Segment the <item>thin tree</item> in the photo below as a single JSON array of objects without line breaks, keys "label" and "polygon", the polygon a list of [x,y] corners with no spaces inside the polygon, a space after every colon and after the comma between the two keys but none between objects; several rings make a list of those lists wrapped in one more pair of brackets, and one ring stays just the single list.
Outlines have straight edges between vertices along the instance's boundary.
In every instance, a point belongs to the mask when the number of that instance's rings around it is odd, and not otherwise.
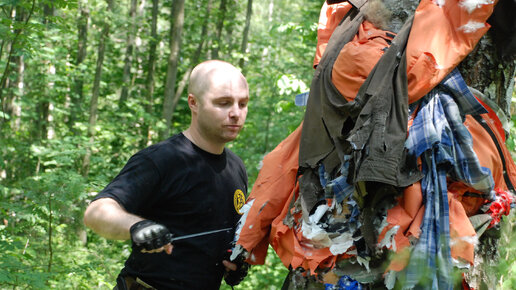
[{"label": "thin tree", "polygon": [[[156,63],[157,56],[156,54],[156,50],[158,42],[157,25],[157,20],[159,8],[159,0],[152,0],[152,11],[151,30],[151,34],[149,44],[149,56],[147,64],[147,74],[145,84],[146,89],[145,92],[145,110],[146,116],[150,116],[152,114],[153,98],[154,90],[155,86],[154,79]],[[150,133],[149,119],[144,118],[143,126],[143,138],[141,143],[141,147],[146,146],[151,138]]]},{"label": "thin tree", "polygon": [[220,3],[218,11],[218,18],[216,26],[216,31],[212,46],[211,55],[212,59],[218,59],[219,57],[219,50],[221,45],[221,41],[222,33],[224,26],[224,21],[226,17],[227,7],[227,0],[221,0]]},{"label": "thin tree", "polygon": [[184,0],[173,0],[171,23],[170,40],[170,54],[168,60],[168,65],[165,86],[163,108],[163,112],[162,116],[165,122],[165,127],[160,134],[162,138],[169,136],[171,129],[171,123],[173,111],[173,99],[175,95],[175,85],[178,67],[178,61],[181,43],[181,36],[184,23]]},{"label": "thin tree", "polygon": [[239,65],[241,69],[245,72],[244,67],[245,59],[244,55],[245,56],[247,52],[248,40],[250,28],[252,12],[252,0],[248,0],[246,18],[243,34],[241,46],[241,51],[242,57],[239,61]]},{"label": "thin tree", "polygon": [[68,119],[68,125],[71,131],[75,134],[74,124],[82,112],[81,108],[84,98],[83,88],[84,86],[84,78],[85,70],[82,65],[86,57],[87,51],[88,21],[89,23],[89,10],[88,6],[83,0],[79,0],[78,5],[79,19],[78,17],[77,26],[78,32],[77,53],[75,62],[76,74],[74,78],[73,91],[71,97],[72,102],[71,106],[70,115]]},{"label": "thin tree", "polygon": [[[7,43],[9,50],[6,63],[0,80],[0,102],[2,106],[2,111],[4,108],[4,103],[3,94],[4,90],[7,86],[7,80],[10,74],[11,70],[10,66],[13,59],[13,56],[17,48],[18,42],[21,34],[25,27],[26,27],[34,12],[36,0],[32,0],[32,5],[26,19],[24,20],[22,28],[14,30],[14,37],[12,37],[12,41]],[[0,59],[3,55],[3,50],[6,43],[3,39],[0,48]],[[14,9],[11,9],[9,15],[12,17]],[[4,121],[5,116],[0,118],[0,122]]]},{"label": "thin tree", "polygon": [[135,37],[136,33],[136,12],[138,0],[130,0],[129,19],[129,29],[127,34],[126,45],[127,43],[126,53],[124,61],[124,65],[122,83],[122,88],[119,100],[119,108],[123,108],[127,99],[129,88],[130,81],[131,77],[131,67],[133,58],[134,42]]},{"label": "thin tree", "polygon": [[175,111],[178,102],[185,88],[190,76],[190,74],[194,66],[199,62],[202,51],[207,33],[210,14],[211,8],[211,0],[208,0],[205,4],[206,10],[201,32],[200,40],[198,44],[197,48],[191,58],[191,64],[187,70],[184,74],[183,77],[179,83],[174,98],[172,106],[172,121],[173,119],[173,114]]},{"label": "thin tree", "polygon": [[[109,17],[104,23],[100,36],[98,48],[97,53],[97,60],[94,80],[91,99],[90,104],[90,111],[88,127],[88,131],[89,143],[86,149],[86,153],[84,156],[82,167],[82,175],[87,178],[89,171],[91,154],[91,148],[93,145],[95,134],[95,129],[97,116],[98,106],[98,101],[101,77],[105,51],[105,44],[109,34],[110,26]],[[113,7],[114,0],[107,0],[107,11],[108,15],[112,11]]]}]

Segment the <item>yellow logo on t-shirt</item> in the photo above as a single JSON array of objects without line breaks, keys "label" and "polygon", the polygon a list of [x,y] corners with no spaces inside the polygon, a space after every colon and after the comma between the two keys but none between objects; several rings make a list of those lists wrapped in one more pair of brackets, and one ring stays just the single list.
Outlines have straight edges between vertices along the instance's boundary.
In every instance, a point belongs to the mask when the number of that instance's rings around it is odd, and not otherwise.
[{"label": "yellow logo on t-shirt", "polygon": [[238,214],[242,215],[243,213],[240,212],[240,210],[243,206],[245,202],[245,196],[242,190],[238,189],[237,189],[234,194],[234,205],[235,209]]}]

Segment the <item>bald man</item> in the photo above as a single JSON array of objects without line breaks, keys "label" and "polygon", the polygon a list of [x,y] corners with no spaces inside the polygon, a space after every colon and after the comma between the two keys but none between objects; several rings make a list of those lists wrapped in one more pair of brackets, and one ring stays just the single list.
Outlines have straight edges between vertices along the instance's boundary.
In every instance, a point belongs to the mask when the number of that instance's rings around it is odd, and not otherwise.
[{"label": "bald man", "polygon": [[[243,162],[224,145],[236,138],[246,120],[249,91],[245,77],[232,64],[212,59],[195,66],[190,76],[188,102],[191,113],[191,124],[185,131],[140,151],[131,157],[118,176],[99,193],[85,211],[84,224],[106,239],[132,240],[132,251],[117,279],[117,289],[219,289],[223,275],[238,273],[237,265],[224,260],[229,249],[247,190],[247,176]],[[213,231],[213,233],[171,242],[176,237]]]}]

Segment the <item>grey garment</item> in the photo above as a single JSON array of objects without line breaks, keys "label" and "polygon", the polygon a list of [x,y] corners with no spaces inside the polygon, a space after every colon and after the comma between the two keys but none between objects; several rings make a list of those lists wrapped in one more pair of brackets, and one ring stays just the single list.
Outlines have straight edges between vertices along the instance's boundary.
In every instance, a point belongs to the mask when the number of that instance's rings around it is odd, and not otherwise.
[{"label": "grey garment", "polygon": [[410,17],[397,35],[388,49],[375,66],[361,87],[354,101],[348,103],[351,117],[355,120],[355,124],[347,139],[351,143],[354,167],[352,178],[354,182],[365,181],[379,182],[399,187],[404,187],[412,184],[422,178],[422,174],[417,167],[417,161],[415,156],[409,156],[405,146],[405,141],[407,136],[408,116],[408,96],[405,49],[414,17]]},{"label": "grey garment", "polygon": [[[364,18],[363,13],[359,10],[368,0],[360,0],[358,1],[349,1],[354,5],[333,33],[313,77],[306,111],[303,123],[303,127],[301,136],[299,158],[299,165],[303,168],[317,168],[319,163],[329,155],[336,147],[335,143],[339,143],[340,151],[348,151],[349,147],[346,143],[342,135],[344,124],[349,115],[347,111],[344,107],[347,102],[333,84],[331,80],[332,68],[334,63],[338,56],[340,51],[345,44],[352,40]],[[330,171],[334,168],[325,164],[325,168]],[[341,162],[333,162],[333,166],[337,165]]]},{"label": "grey garment", "polygon": [[[344,156],[353,153],[353,160],[350,168],[351,182],[368,181],[381,182],[399,187],[408,186],[423,177],[417,168],[416,158],[408,158],[404,145],[407,133],[408,111],[408,101],[405,48],[412,22],[411,16],[403,28],[393,41],[392,45],[380,59],[360,89],[356,99],[351,102],[346,101],[333,84],[331,80],[332,69],[342,47],[355,36],[364,17],[359,8],[367,1],[364,1],[352,8],[332,34],[322,58],[316,70],[312,81],[300,144],[299,164],[302,169],[316,170],[320,163],[324,164],[327,173],[332,173],[336,167],[344,162]],[[304,193],[301,186],[301,195],[310,193]]]}]

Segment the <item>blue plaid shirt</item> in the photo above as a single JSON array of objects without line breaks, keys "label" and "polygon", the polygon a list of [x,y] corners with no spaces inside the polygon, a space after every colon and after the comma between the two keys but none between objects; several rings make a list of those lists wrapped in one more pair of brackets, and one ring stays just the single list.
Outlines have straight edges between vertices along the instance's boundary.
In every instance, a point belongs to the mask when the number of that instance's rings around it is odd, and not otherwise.
[{"label": "blue plaid shirt", "polygon": [[447,178],[458,180],[488,195],[492,193],[494,182],[489,169],[481,167],[472,146],[472,137],[463,123],[465,114],[479,114],[487,112],[469,90],[457,69],[455,69],[435,88],[421,100],[420,108],[409,131],[406,146],[410,153],[422,158],[422,168],[424,176],[422,180],[422,190],[425,206],[425,212],[419,239],[413,249],[409,264],[404,273],[404,288],[411,288],[417,285],[434,289],[453,289],[451,275],[453,270],[451,260],[449,222],[449,211],[447,193]]}]

